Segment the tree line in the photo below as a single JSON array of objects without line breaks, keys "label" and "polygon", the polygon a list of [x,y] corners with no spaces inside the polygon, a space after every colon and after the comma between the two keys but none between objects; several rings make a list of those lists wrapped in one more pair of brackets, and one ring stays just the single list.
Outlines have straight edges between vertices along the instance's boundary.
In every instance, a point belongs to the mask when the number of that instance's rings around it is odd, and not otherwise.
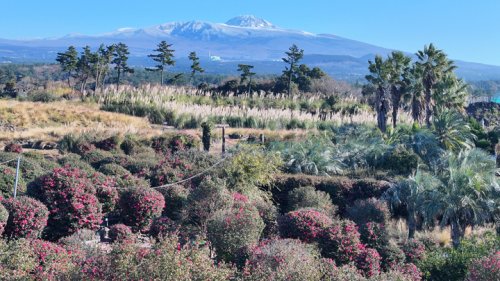
[{"label": "tree line", "polygon": [[[68,87],[78,87],[83,94],[88,86],[90,80],[93,79],[94,84],[93,88],[94,92],[104,87],[105,80],[110,74],[110,70],[114,69],[116,73],[115,82],[118,89],[123,75],[134,73],[134,69],[129,66],[128,61],[130,53],[126,44],[120,43],[108,46],[102,45],[93,53],[89,46],[84,47],[80,55],[74,46],[70,46],[65,52],[58,53],[56,59],[66,76]],[[304,50],[299,48],[294,44],[285,52],[286,56],[282,59],[287,65],[280,76],[276,80],[273,88],[274,92],[286,93],[290,96],[295,91],[307,92],[310,88],[312,79],[319,79],[327,75],[318,66],[311,69],[306,64],[299,64],[304,54]],[[159,73],[160,86],[165,84],[164,78],[167,68],[175,65],[173,44],[169,44],[162,40],[148,57],[154,61],[155,65],[145,70]],[[252,79],[256,74],[253,70],[255,66],[247,64],[238,64],[237,70],[240,74],[239,81],[232,80],[221,86],[218,90],[241,88],[245,89],[244,92],[251,93],[254,83]],[[190,69],[189,83],[193,83],[196,74],[205,72],[200,63],[200,59],[194,51],[189,53],[188,58],[191,62]],[[174,76],[171,80],[179,80],[183,73]],[[71,77],[76,80],[75,84],[71,85]]]}]

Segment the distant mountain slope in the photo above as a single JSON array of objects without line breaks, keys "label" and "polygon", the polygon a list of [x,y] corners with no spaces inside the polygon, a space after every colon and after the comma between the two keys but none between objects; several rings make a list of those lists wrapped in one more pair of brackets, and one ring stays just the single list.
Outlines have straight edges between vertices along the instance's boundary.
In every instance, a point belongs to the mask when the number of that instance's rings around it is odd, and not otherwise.
[{"label": "distant mountain slope", "polygon": [[[306,52],[305,62],[314,66],[319,66],[335,77],[345,79],[358,79],[366,73],[368,59],[373,58],[375,54],[387,55],[392,50],[329,34],[315,34],[303,31],[280,28],[265,20],[250,16],[241,16],[230,19],[225,23],[214,23],[197,21],[183,22],[172,22],[145,28],[124,28],[108,33],[93,36],[77,34],[71,34],[63,37],[20,41],[0,39],[0,62],[53,62],[57,53],[64,50],[70,45],[81,47],[88,45],[95,48],[101,44],[109,44],[123,42],[129,46],[131,53],[131,60],[137,67],[151,64],[147,57],[161,40],[174,44],[175,54],[179,62],[179,71],[188,64],[183,62],[189,52],[196,51],[207,66],[217,66],[213,69],[206,69],[210,72],[217,71],[226,73],[234,71],[235,62],[248,62],[256,65],[255,70],[260,73],[277,73],[284,67],[280,60],[291,44],[296,44]],[[467,79],[500,79],[500,67],[462,62],[456,62],[460,66],[458,73]]]}]

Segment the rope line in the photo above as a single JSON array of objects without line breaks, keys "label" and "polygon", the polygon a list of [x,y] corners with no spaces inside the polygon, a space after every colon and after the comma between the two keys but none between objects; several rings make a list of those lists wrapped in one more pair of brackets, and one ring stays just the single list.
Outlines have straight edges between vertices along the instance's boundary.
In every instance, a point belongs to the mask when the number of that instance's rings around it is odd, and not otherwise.
[{"label": "rope line", "polygon": [[176,182],[163,185],[154,187],[150,187],[154,189],[164,188],[179,184],[190,180],[202,175],[207,172],[211,170],[217,166],[224,161],[229,157],[227,156],[225,157],[210,167],[201,172],[198,173],[192,176],[182,180]]},{"label": "rope line", "polygon": [[14,159],[12,159],[4,162],[0,162],[0,165],[5,164],[10,162],[15,161],[18,159],[16,158]]}]

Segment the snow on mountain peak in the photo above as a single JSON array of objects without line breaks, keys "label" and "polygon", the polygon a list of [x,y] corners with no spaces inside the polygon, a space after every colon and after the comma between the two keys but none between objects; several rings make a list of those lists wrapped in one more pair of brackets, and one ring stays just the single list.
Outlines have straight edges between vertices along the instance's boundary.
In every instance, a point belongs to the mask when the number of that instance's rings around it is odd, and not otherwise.
[{"label": "snow on mountain peak", "polygon": [[276,28],[276,26],[271,23],[270,22],[260,18],[258,18],[252,15],[244,15],[236,17],[235,17],[231,19],[226,22],[226,25],[242,27],[259,28]]}]

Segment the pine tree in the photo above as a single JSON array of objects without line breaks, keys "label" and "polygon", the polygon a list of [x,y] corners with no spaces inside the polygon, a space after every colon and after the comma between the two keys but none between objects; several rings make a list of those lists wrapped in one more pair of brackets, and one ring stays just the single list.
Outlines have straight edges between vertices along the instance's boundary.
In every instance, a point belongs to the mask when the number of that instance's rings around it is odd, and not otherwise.
[{"label": "pine tree", "polygon": [[103,86],[105,77],[109,71],[109,65],[113,57],[114,49],[114,45],[108,46],[104,46],[102,43],[99,48],[96,52],[92,54],[91,61],[91,65],[92,71],[95,81],[94,92],[96,92],[100,85]]},{"label": "pine tree", "polygon": [[304,53],[304,49],[299,49],[294,43],[289,49],[289,51],[284,53],[288,56],[286,58],[282,58],[283,61],[289,65],[283,72],[283,74],[288,76],[288,94],[290,97],[291,93],[292,79],[295,74],[297,73],[298,69],[297,65],[299,61],[303,58]]},{"label": "pine tree", "polygon": [[248,92],[250,95],[251,89],[251,82],[252,76],[256,74],[256,73],[250,71],[254,68],[254,66],[245,64],[239,64],[238,67],[238,71],[241,72],[242,72],[240,76],[240,82],[241,86],[246,80],[249,80],[248,85]]},{"label": "pine tree", "polygon": [[162,41],[158,44],[158,48],[153,51],[158,53],[155,54],[151,54],[147,56],[151,58],[158,63],[154,68],[147,68],[147,70],[152,71],[159,71],[160,73],[160,80],[162,86],[163,84],[163,80],[165,67],[167,66],[171,66],[175,64],[175,61],[173,60],[174,54],[173,56],[174,50],[169,48],[171,48],[172,44],[167,44],[167,42],[166,41]]},{"label": "pine tree", "polygon": [[57,53],[57,56],[56,61],[61,65],[62,71],[66,72],[67,73],[67,77],[68,87],[71,87],[70,78],[72,77],[73,73],[73,72],[77,70],[78,54],[74,46],[70,46],[65,53]]},{"label": "pine tree", "polygon": [[196,52],[190,52],[188,59],[192,61],[191,68],[191,74],[190,78],[191,82],[193,80],[196,73],[196,72],[203,73],[204,71],[204,70],[200,65],[199,56],[198,58]]},{"label": "pine tree", "polygon": [[117,79],[116,81],[117,91],[119,87],[121,74],[129,73],[133,73],[135,71],[127,65],[129,52],[126,44],[120,42],[114,47],[113,58],[112,62],[115,66],[114,68],[117,72]]}]

